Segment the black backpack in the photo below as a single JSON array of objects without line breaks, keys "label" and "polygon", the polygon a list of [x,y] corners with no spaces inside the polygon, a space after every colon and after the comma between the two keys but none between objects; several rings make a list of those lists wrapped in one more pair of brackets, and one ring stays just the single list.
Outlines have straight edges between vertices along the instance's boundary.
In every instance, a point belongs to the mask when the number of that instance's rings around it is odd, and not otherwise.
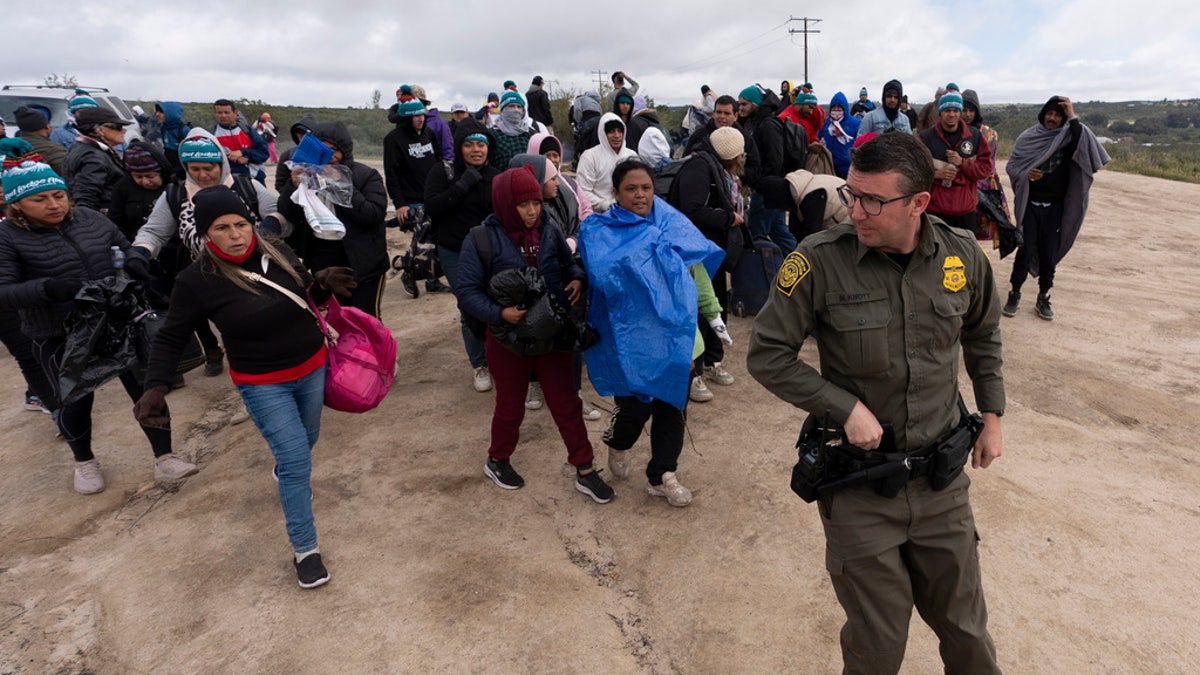
[{"label": "black backpack", "polygon": [[675,161],[671,162],[656,170],[654,178],[655,194],[656,195],[676,207],[677,198],[672,198],[671,193],[676,179],[681,169],[685,163],[691,159],[691,156]]},{"label": "black backpack", "polygon": [[806,168],[808,149],[808,139],[807,130],[801,125],[776,118],[771,118],[782,126],[784,143],[783,175],[787,174],[797,170]]}]

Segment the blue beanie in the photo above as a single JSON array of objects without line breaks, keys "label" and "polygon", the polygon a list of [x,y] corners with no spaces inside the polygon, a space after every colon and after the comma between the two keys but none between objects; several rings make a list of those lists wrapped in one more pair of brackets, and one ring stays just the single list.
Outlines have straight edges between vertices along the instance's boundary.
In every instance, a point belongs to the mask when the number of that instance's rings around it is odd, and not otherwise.
[{"label": "blue beanie", "polygon": [[511,90],[506,90],[500,98],[499,109],[503,110],[507,107],[515,104],[525,108],[526,104],[521,95],[517,91],[509,89]]},{"label": "blue beanie", "polygon": [[180,163],[222,163],[224,152],[218,144],[208,138],[195,136],[187,139],[180,144],[178,152]]},{"label": "blue beanie", "polygon": [[958,85],[953,82],[949,82],[944,88],[948,91],[952,91],[959,92],[961,91]]},{"label": "blue beanie", "polygon": [[815,106],[819,104],[818,100],[816,95],[810,92],[807,93],[803,91],[797,95],[794,101],[794,104],[806,104]]},{"label": "blue beanie", "polygon": [[869,96],[869,93],[866,87],[864,87],[860,89],[859,96]]},{"label": "blue beanie", "polygon": [[401,102],[398,107],[397,112],[398,116],[402,118],[410,118],[425,115],[426,109],[423,103],[419,99],[414,98]]},{"label": "blue beanie", "polygon": [[66,190],[67,186],[64,180],[46,163],[31,161],[26,161],[17,166],[9,169],[3,173],[2,182],[4,197],[8,204],[12,204],[26,197],[39,193],[52,190]]},{"label": "blue beanie", "polygon": [[939,113],[947,109],[954,109],[963,110],[963,97],[954,91],[948,91],[938,100],[938,111]]},{"label": "blue beanie", "polygon": [[750,85],[742,90],[739,94],[739,98],[743,99],[755,105],[761,105],[764,98],[764,94],[761,88],[756,85]]}]

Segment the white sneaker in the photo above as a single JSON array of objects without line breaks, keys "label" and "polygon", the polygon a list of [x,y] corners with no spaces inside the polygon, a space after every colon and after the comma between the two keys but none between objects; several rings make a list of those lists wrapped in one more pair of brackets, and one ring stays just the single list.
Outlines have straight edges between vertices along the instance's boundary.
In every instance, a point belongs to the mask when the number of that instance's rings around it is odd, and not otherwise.
[{"label": "white sneaker", "polygon": [[487,366],[482,366],[475,369],[473,383],[474,389],[481,393],[489,391],[493,388],[493,382],[489,372]]},{"label": "white sneaker", "polygon": [[662,484],[658,486],[647,483],[647,493],[656,497],[665,497],[670,505],[677,507],[684,507],[690,504],[692,500],[692,495],[690,491],[679,483],[674,472],[665,472],[662,478]]},{"label": "white sneaker", "polygon": [[582,396],[581,392],[580,397],[582,404],[582,408],[583,418],[588,421],[596,421],[602,419],[602,411],[589,404]]},{"label": "white sneaker", "polygon": [[529,385],[525,403],[525,407],[529,410],[536,410],[540,409],[544,406],[544,402],[542,390],[540,383],[534,382]]},{"label": "white sneaker", "polygon": [[703,371],[704,377],[718,385],[727,386],[734,384],[734,377],[723,367],[721,362],[717,362],[709,366],[704,366]]},{"label": "white sneaker", "polygon": [[608,451],[608,468],[615,478],[627,478],[630,472],[630,462],[628,458],[628,451],[617,450],[610,447]]},{"label": "white sneaker", "polygon": [[712,393],[707,387],[702,376],[697,376],[692,379],[689,393],[689,397],[692,401],[699,402],[706,402],[711,401],[714,397]]},{"label": "white sneaker", "polygon": [[81,494],[95,494],[101,492],[105,489],[105,482],[98,460],[94,459],[77,463],[74,472],[74,490]]},{"label": "white sneaker", "polygon": [[178,458],[172,452],[156,458],[154,465],[155,482],[168,482],[178,480],[198,472],[198,468],[193,464]]}]

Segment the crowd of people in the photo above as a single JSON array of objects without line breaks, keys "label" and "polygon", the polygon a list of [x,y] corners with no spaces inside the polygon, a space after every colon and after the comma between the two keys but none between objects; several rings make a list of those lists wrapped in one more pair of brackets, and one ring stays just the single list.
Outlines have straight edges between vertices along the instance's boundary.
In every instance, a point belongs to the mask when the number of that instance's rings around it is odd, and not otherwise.
[{"label": "crowd of people", "polygon": [[[1001,454],[1000,421],[1004,406],[998,316],[1015,314],[1027,275],[1040,279],[1036,315],[1052,319],[1049,297],[1055,270],[1083,221],[1092,176],[1109,159],[1066,97],[1053,96],[1017,141],[1008,165],[1016,216],[982,208],[978,194],[1001,189],[996,167],[997,134],[984,124],[978,93],[949,82],[918,116],[896,78],[884,83],[878,104],[864,86],[853,105],[842,90],[821,98],[812,83],[782,82],[778,93],[755,83],[722,94],[705,84],[681,134],[665,129],[637,80],[618,70],[608,91],[582,94],[557,124],[540,75],[523,95],[511,79],[476,112],[456,101],[445,119],[418,84],[403,84],[386,114],[395,127],[383,141],[383,174],[357,160],[346,124],[305,116],[289,128],[296,147],[275,155],[277,127],[267,112],[251,125],[228,98],[215,101],[209,128],[188,125],[177,102],[159,102],[144,139],[126,143],[126,121],[80,92],[70,100],[71,124],[51,130],[46,112],[28,106],[15,112],[20,137],[0,140],[5,215],[0,227],[0,327],[28,383],[26,408],[49,411],[74,455],[74,488],[84,495],[104,490],[104,476],[91,448],[91,393],[62,400],[62,350],[75,300],[85,289],[115,275],[139,281],[167,317],[142,363],[118,374],[153,450],[155,480],[176,481],[200,469],[173,454],[166,396],[180,381],[179,364],[191,340],[202,344],[206,375],[227,372],[270,449],[299,585],[309,589],[330,579],[317,546],[310,485],[311,453],[319,435],[326,344],[302,297],[321,305],[334,295],[380,319],[387,271],[398,265],[405,294],[453,291],[466,359],[476,392],[495,392],[484,476],[506,491],[525,486],[512,462],[526,411],[547,407],[567,448],[576,490],[603,505],[617,494],[599,468],[586,424],[603,416],[582,397],[584,370],[597,393],[614,401],[603,436],[610,480],[631,476],[629,452],[650,422],[644,491],[680,508],[694,499],[679,470],[689,402],[713,401],[708,385],[735,383],[724,364],[731,274],[761,241],[787,254],[749,338],[749,372],[774,394],[836,425],[860,470],[904,466],[899,484],[861,480],[820,495],[834,585],[851,618],[841,636],[848,670],[898,669],[913,603],[938,631],[948,669],[995,673],[962,464],[985,468]],[[970,425],[956,387],[961,348],[983,418],[955,467],[934,458],[950,434]],[[1001,226],[1023,234],[1003,306],[986,256],[974,240],[997,238]],[[345,233],[331,239],[313,224],[308,199],[320,200]],[[412,233],[408,251],[389,264],[385,229],[390,223]],[[814,335],[820,348],[820,372],[797,359],[800,344]],[[289,161],[308,145],[327,157],[318,165]],[[308,193],[323,176],[338,184],[338,193]],[[908,524],[924,508],[920,517],[929,531],[916,534]],[[564,138],[569,138],[576,170],[568,173]],[[929,464],[950,473],[940,488]],[[275,163],[274,190],[265,187],[270,163]],[[929,344],[909,350],[914,334]]]}]

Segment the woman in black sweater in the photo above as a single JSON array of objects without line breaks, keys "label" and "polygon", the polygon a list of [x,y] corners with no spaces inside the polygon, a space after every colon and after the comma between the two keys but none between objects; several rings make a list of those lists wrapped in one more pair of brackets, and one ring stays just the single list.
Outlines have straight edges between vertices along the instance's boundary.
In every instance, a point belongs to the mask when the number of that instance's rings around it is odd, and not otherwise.
[{"label": "woman in black sweater", "polygon": [[[300,586],[307,589],[323,584],[330,579],[319,554],[311,504],[311,450],[317,441],[323,403],[327,353],[324,338],[307,306],[300,306],[306,293],[319,305],[327,301],[332,289],[346,296],[355,286],[353,271],[346,267],[328,267],[317,272],[315,282],[291,250],[284,245],[256,237],[247,208],[230,188],[219,186],[202,189],[194,196],[196,232],[206,244],[201,257],[177,276],[171,299],[172,311],[153,344],[149,360],[145,394],[135,407],[135,414],[141,423],[163,425],[169,421],[164,398],[183,349],[196,325],[211,320],[220,331],[229,360],[229,372],[253,420],[270,447],[277,463],[274,471]],[[271,284],[281,287],[297,297],[293,298]]]}]

